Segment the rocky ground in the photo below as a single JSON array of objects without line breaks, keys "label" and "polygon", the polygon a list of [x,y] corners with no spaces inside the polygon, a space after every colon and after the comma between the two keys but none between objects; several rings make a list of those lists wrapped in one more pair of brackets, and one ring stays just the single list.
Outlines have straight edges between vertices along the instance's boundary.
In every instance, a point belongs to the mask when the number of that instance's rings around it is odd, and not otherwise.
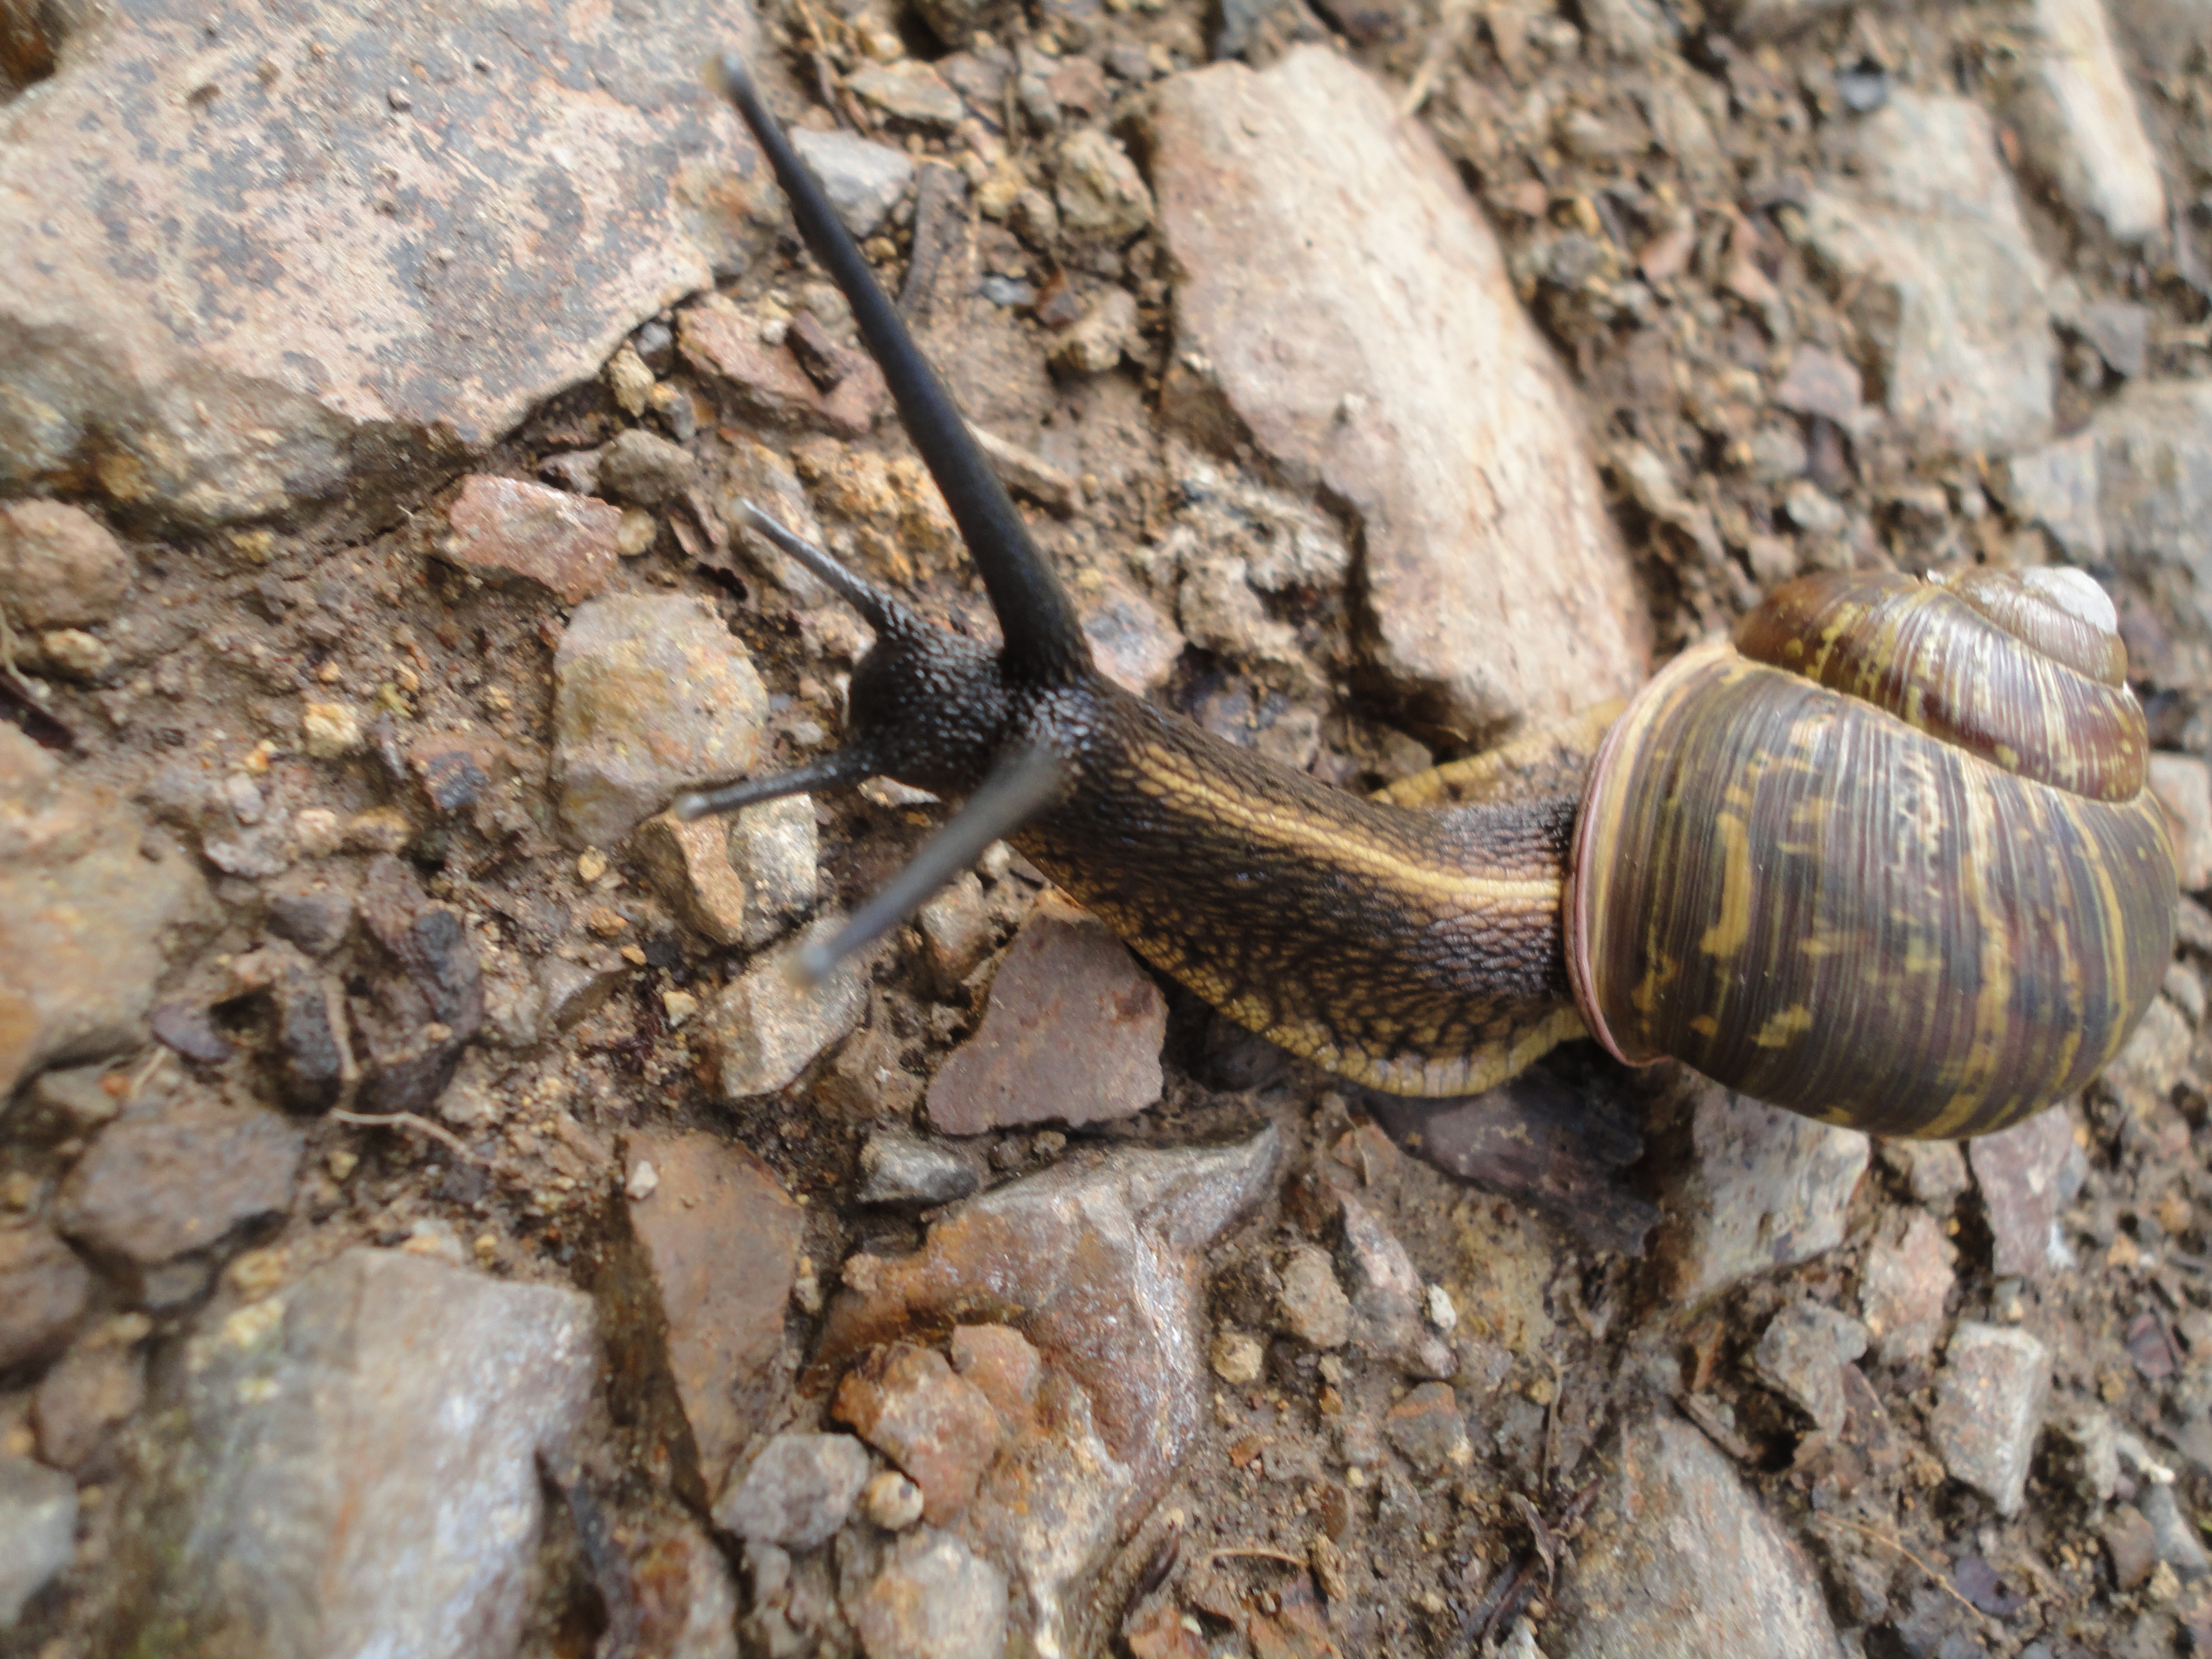
[{"label": "rocky ground", "polygon": [[1616,692],[1802,568],[2074,562],[2115,592],[2192,892],[2212,887],[2212,116],[2203,0],[2035,0],[1874,12],[1807,0],[1224,3],[799,0],[757,19],[717,8],[85,7],[0,5],[0,1645],[20,1654],[1130,1655],[2172,1655],[2212,1648],[2212,1277],[2203,1026],[2212,914],[2185,897],[2179,957],[2138,1037],[2085,1099],[1966,1147],[1874,1143],[1576,1046],[1493,1095],[1433,1106],[1367,1095],[1223,1025],[999,848],[866,959],[801,994],[782,961],[898,867],[936,819],[927,799],[884,782],[686,827],[659,814],[675,790],[823,753],[866,629],[735,518],[750,497],[959,629],[992,627],[945,512],[700,57],[742,45],[964,402],[1124,682],[1286,763],[1367,788]]}]

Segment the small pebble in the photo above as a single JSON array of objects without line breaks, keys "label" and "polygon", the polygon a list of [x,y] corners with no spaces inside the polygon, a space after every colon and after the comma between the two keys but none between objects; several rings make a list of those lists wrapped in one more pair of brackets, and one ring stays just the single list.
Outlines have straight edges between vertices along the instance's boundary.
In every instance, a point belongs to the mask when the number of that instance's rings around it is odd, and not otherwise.
[{"label": "small pebble", "polygon": [[633,1165],[624,1186],[625,1195],[633,1202],[641,1202],[652,1196],[659,1184],[659,1178],[652,1164],[643,1159],[639,1159]]},{"label": "small pebble", "polygon": [[872,1476],[862,1491],[860,1501],[862,1511],[872,1523],[888,1531],[899,1532],[915,1524],[921,1517],[923,1501],[920,1489],[907,1477],[894,1470],[883,1470]]},{"label": "small pebble", "polygon": [[1213,1370],[1222,1381],[1237,1388],[1256,1382],[1262,1373],[1265,1349],[1259,1339],[1249,1333],[1224,1330],[1217,1334],[1212,1346],[1211,1359]]}]

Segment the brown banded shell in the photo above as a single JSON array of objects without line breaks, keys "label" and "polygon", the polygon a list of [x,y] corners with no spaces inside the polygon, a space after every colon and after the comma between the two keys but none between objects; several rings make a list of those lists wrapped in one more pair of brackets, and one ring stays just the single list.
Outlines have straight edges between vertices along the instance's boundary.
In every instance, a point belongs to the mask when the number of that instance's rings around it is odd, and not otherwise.
[{"label": "brown banded shell", "polygon": [[[1807,579],[1778,591],[1739,629],[1738,641],[1687,652],[1642,692],[1600,749],[1578,824],[1568,903],[1568,953],[1578,1003],[1593,1035],[1632,1064],[1672,1055],[1747,1095],[1886,1135],[1955,1137],[1998,1129],[2081,1086],[2114,1054],[2156,992],[2171,956],[2176,877],[2163,813],[2142,786],[2148,744],[2142,712],[2121,682],[2119,656],[2045,604],[1981,573],[1966,594],[1895,575],[1844,573]],[[2057,639],[2063,661],[2022,641]]]}]

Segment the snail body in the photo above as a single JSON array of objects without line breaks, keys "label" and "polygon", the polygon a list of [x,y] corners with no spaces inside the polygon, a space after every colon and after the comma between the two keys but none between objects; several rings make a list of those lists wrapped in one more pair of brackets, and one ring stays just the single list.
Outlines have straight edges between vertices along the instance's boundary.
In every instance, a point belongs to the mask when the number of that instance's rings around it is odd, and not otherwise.
[{"label": "snail body", "polygon": [[684,799],[684,817],[880,774],[967,800],[920,856],[813,958],[817,969],[895,924],[1003,836],[1152,962],[1244,1026],[1353,1079],[1390,1092],[1444,1096],[1486,1089],[1585,1029],[1632,1063],[1671,1054],[1759,1099],[1887,1134],[1962,1135],[2001,1127],[2087,1081],[2141,1017],[2171,955],[2175,875],[2163,817],[2144,788],[2146,734],[2103,596],[2065,580],[1978,573],[1948,587],[1890,575],[1816,578],[1781,589],[1744,621],[1735,642],[1688,652],[1644,690],[1595,750],[1571,727],[1548,761],[1519,774],[1523,797],[1413,807],[1419,787],[1364,800],[1272,764],[1119,689],[1098,673],[1072,607],[920,350],[738,64],[724,60],[726,86],[771,161],[808,246],[840,287],[982,575],[1006,641],[995,651],[937,628],[759,514],[751,524],[859,607],[878,636],[853,678],[846,747],[795,772]]}]

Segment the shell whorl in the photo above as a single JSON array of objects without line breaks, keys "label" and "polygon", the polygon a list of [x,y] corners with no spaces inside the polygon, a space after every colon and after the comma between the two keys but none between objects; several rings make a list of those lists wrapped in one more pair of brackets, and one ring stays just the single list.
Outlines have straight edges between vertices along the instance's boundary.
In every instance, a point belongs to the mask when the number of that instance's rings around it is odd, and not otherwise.
[{"label": "shell whorl", "polygon": [[2118,642],[2062,589],[2057,604],[2013,576],[1940,586],[1886,574],[1838,574],[1791,583],[1744,621],[1735,642],[1687,652],[1643,691],[1601,747],[1578,825],[1568,902],[1567,950],[1578,1004],[1594,1035],[1631,1063],[1674,1055],[1747,1095],[1887,1135],[1956,1136],[1999,1128],[2082,1085],[2110,1058],[2154,994],[2171,952],[2175,878],[2163,813],[2142,787],[2147,746],[2142,714],[2122,682]]}]

